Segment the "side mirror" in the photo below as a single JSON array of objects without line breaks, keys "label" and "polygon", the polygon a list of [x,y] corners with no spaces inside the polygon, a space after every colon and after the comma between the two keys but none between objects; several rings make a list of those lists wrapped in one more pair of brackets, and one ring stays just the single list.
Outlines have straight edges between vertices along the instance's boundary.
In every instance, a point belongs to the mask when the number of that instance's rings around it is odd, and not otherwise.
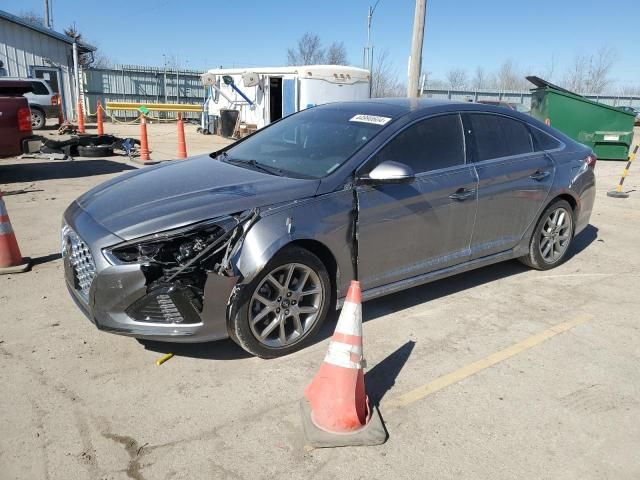
[{"label": "side mirror", "polygon": [[393,161],[386,161],[381,163],[372,170],[369,175],[360,177],[358,181],[362,184],[374,185],[387,184],[405,184],[413,182],[415,178],[415,174],[412,168],[405,164]]}]

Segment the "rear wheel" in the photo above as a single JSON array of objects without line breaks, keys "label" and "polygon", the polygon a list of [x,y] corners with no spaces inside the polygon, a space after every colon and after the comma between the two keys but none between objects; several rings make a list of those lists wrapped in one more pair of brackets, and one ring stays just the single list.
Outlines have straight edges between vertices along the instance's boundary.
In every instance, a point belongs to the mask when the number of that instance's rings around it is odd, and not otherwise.
[{"label": "rear wheel", "polygon": [[331,284],[326,268],[317,256],[307,250],[294,246],[288,246],[277,253],[260,274],[240,291],[234,302],[231,313],[230,326],[232,339],[248,352],[263,358],[271,358],[286,355],[304,347],[320,328],[326,317],[331,299]]},{"label": "rear wheel", "polygon": [[574,228],[574,222],[573,209],[567,201],[559,199],[550,204],[545,210],[541,216],[531,238],[528,255],[524,256],[519,259],[522,263],[539,270],[545,270],[553,268],[563,263],[573,238]]},{"label": "rear wheel", "polygon": [[31,122],[33,130],[38,130],[44,128],[46,123],[46,119],[45,115],[42,111],[35,109],[31,109]]}]

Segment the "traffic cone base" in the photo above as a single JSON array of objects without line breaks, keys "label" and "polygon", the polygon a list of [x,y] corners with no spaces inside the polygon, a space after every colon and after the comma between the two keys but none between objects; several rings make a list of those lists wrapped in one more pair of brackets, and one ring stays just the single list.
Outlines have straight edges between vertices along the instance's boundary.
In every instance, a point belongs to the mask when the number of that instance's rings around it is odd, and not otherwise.
[{"label": "traffic cone base", "polygon": [[0,275],[14,274],[19,273],[23,273],[29,270],[31,266],[31,259],[28,257],[22,257],[22,264],[14,266],[0,268]]},{"label": "traffic cone base", "polygon": [[30,259],[22,257],[9,217],[1,192],[0,194],[0,274],[8,274],[26,272],[30,266]]},{"label": "traffic cone base", "polygon": [[386,432],[378,411],[371,410],[365,391],[364,370],[365,364],[362,347],[362,315],[360,286],[358,281],[352,281],[335,330],[322,365],[304,392],[305,398],[301,404],[305,434],[309,445],[320,447],[356,445],[376,445],[386,441]]},{"label": "traffic cone base", "polygon": [[370,414],[366,424],[360,428],[351,432],[343,433],[329,432],[318,427],[313,420],[313,413],[309,401],[304,397],[300,402],[303,430],[305,441],[305,446],[317,448],[323,448],[349,446],[371,446],[383,444],[386,440],[388,436],[378,408],[376,406],[372,406]]}]

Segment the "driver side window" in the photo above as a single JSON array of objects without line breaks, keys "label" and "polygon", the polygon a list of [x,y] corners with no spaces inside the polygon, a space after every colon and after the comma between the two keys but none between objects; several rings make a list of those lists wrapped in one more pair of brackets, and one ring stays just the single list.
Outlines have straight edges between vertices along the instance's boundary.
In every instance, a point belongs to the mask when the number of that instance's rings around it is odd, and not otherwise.
[{"label": "driver side window", "polygon": [[410,166],[416,174],[465,164],[465,157],[464,136],[461,119],[458,114],[448,114],[420,121],[401,132],[375,155],[365,169],[367,173],[381,163],[387,161],[396,161]]}]

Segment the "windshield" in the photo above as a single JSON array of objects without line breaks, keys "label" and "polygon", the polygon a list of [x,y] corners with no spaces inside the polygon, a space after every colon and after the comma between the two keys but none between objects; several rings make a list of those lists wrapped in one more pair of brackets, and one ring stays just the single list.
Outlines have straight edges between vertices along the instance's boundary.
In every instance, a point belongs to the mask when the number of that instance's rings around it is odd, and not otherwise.
[{"label": "windshield", "polygon": [[319,178],[328,175],[340,166],[357,150],[366,143],[391,120],[390,118],[370,115],[360,115],[351,111],[347,112],[337,108],[310,108],[280,121],[227,150],[223,160],[236,164],[244,164],[251,168],[263,170],[273,174],[307,178]]}]

